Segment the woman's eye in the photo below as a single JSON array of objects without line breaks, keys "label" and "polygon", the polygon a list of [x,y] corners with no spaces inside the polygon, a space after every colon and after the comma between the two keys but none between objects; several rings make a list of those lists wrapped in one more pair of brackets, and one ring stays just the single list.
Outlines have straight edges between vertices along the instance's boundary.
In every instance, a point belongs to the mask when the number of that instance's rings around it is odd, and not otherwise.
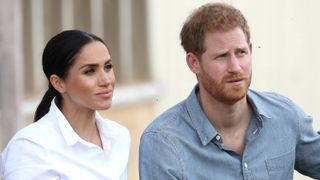
[{"label": "woman's eye", "polygon": [[86,70],[85,69],[84,74],[89,75],[94,73],[95,71],[95,70],[91,68]]}]

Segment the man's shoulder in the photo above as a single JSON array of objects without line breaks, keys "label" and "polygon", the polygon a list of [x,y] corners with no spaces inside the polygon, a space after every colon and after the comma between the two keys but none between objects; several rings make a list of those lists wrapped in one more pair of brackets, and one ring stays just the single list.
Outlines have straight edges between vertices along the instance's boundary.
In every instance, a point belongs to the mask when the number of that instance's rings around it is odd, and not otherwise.
[{"label": "man's shoulder", "polygon": [[256,101],[260,103],[267,103],[284,104],[282,103],[288,104],[292,104],[293,102],[286,96],[276,92],[272,92],[262,91],[264,92],[253,90],[249,90],[248,95],[251,100]]},{"label": "man's shoulder", "polygon": [[252,90],[251,89],[248,93],[248,98],[251,104],[256,109],[260,112],[266,113],[267,114],[271,116],[275,115],[277,116],[279,112],[285,113],[287,117],[288,116],[300,116],[300,115],[304,116],[305,114],[301,107],[300,107],[288,97],[279,93],[273,92],[260,92]]}]

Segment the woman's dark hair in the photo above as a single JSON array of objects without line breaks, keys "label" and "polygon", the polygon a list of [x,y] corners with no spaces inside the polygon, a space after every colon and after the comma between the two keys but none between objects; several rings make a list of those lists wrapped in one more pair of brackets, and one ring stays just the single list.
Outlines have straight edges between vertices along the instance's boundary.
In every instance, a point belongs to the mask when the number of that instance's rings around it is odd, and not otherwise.
[{"label": "woman's dark hair", "polygon": [[49,83],[48,88],[36,110],[34,117],[34,122],[38,121],[41,118],[48,113],[51,102],[55,96],[55,102],[59,109],[61,108],[62,102],[62,98],[59,92],[51,85],[50,80],[50,76],[54,74],[63,79],[67,77],[69,69],[73,65],[75,58],[82,48],[84,46],[89,43],[94,41],[98,41],[104,44],[106,43],[103,40],[95,35],[84,31],[76,30],[67,30],[58,34],[50,39],[46,45],[43,52],[42,58],[42,62],[43,70],[47,78]]}]

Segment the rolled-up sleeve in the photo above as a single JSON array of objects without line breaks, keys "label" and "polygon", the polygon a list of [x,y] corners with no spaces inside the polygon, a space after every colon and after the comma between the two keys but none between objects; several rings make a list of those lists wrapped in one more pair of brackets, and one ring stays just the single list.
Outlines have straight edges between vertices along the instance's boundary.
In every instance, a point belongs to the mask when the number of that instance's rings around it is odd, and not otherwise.
[{"label": "rolled-up sleeve", "polygon": [[304,116],[300,118],[299,119],[299,133],[296,151],[296,158],[295,169],[301,173],[309,176],[316,179],[320,179],[320,137],[319,132],[315,131],[312,125],[312,117],[309,116],[304,114]]}]

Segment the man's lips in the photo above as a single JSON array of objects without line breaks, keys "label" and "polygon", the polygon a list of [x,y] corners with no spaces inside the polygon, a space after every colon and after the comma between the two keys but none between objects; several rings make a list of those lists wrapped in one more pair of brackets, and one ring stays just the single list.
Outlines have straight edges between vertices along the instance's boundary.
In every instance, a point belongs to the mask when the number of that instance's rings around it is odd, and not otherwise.
[{"label": "man's lips", "polygon": [[233,83],[243,81],[245,79],[233,79],[226,81],[229,83]]},{"label": "man's lips", "polygon": [[241,85],[245,82],[245,78],[239,78],[235,79],[230,79],[226,81],[228,84],[235,86]]}]

